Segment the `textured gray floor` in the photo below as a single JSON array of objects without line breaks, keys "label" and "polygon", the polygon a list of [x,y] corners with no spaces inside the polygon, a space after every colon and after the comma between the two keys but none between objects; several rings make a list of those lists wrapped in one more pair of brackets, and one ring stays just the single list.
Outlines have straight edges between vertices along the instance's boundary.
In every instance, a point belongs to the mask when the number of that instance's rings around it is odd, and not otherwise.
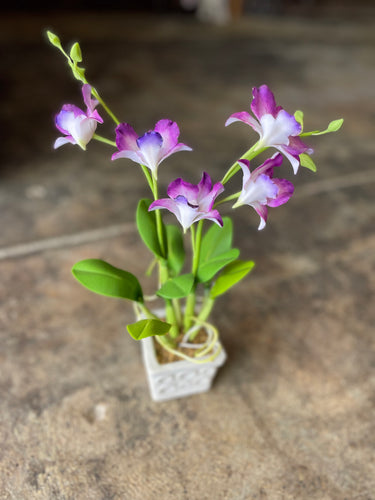
[{"label": "textured gray floor", "polygon": [[[374,270],[375,36],[373,19],[353,21],[245,18],[234,25],[216,27],[197,24],[194,19],[156,18],[84,14],[73,16],[2,17],[0,40],[2,51],[2,133],[0,195],[1,230],[0,235],[0,497],[6,499],[165,499],[374,500],[375,496],[374,430],[375,348]],[[138,239],[133,221],[136,200],[146,193],[141,174],[131,162],[109,162],[110,147],[90,143],[86,154],[68,145],[53,153],[51,146],[56,136],[51,118],[64,102],[80,103],[79,88],[65,70],[63,58],[43,41],[43,28],[53,29],[67,42],[80,39],[90,78],[123,120],[131,122],[139,132],[152,127],[156,120],[166,116],[179,122],[182,140],[192,146],[195,152],[178,154],[160,169],[162,185],[178,175],[197,183],[204,168],[217,180],[255,136],[238,123],[225,130],[223,123],[232,112],[249,109],[251,86],[268,83],[287,110],[304,109],[307,129],[323,128],[332,118],[346,118],[342,132],[313,140],[318,174],[303,171],[295,180],[296,194],[285,207],[271,210],[267,228],[258,234],[256,214],[245,208],[235,212],[235,238],[245,259],[255,258],[257,265],[252,275],[218,304],[214,317],[229,356],[221,370],[210,393],[161,404],[150,401],[138,345],[125,333],[125,324],[133,319],[130,305],[90,294],[72,280],[69,267],[80,258],[100,257],[141,274],[150,258]],[[110,136],[113,127],[104,125],[101,134]]]}]

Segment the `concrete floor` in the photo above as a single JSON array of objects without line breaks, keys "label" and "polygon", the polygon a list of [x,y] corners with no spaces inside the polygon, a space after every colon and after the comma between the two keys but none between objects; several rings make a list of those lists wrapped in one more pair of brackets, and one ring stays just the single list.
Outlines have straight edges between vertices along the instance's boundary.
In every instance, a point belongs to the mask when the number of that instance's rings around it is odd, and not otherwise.
[{"label": "concrete floor", "polygon": [[[201,25],[191,18],[90,15],[3,16],[0,23],[2,106],[2,131],[0,199],[1,226],[0,239],[0,498],[9,500],[137,499],[375,500],[375,242],[374,167],[375,139],[375,34],[373,17],[356,20],[281,18],[244,18],[234,24],[220,27]],[[80,39],[90,79],[120,117],[140,131],[151,128],[158,118],[169,117],[180,123],[182,140],[192,146],[195,152],[178,154],[159,171],[164,186],[177,175],[197,183],[204,168],[216,180],[249,144],[250,130],[242,125],[222,126],[231,113],[249,108],[251,87],[267,82],[287,110],[304,109],[307,129],[323,128],[332,119],[343,117],[346,121],[340,133],[313,139],[318,173],[303,171],[293,178],[290,167],[282,167],[296,185],[296,194],[285,207],[271,210],[267,228],[258,234],[256,214],[245,208],[234,213],[235,235],[243,259],[256,259],[255,272],[220,302],[213,316],[229,356],[210,393],[164,403],[151,402],[138,346],[126,333],[125,324],[134,320],[130,304],[89,294],[72,279],[69,268],[79,259],[98,256],[141,275],[150,258],[138,239],[133,220],[136,201],[146,193],[142,177],[134,164],[109,161],[110,147],[91,142],[86,153],[68,145],[54,152],[51,147],[56,136],[51,118],[64,102],[80,103],[79,87],[71,78],[61,56],[42,39],[44,28],[54,29],[66,43]],[[102,135],[112,134],[112,126],[103,125]]]}]

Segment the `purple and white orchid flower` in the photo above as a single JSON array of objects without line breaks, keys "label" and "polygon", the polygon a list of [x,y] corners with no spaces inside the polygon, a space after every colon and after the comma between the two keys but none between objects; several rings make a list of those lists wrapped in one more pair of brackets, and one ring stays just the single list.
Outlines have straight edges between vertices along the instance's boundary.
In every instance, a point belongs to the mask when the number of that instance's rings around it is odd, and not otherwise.
[{"label": "purple and white orchid flower", "polygon": [[132,127],[126,123],[122,123],[116,127],[116,142],[119,152],[112,154],[112,160],[120,158],[128,158],[135,162],[143,165],[150,169],[154,177],[157,178],[157,170],[160,163],[172,154],[181,151],[191,151],[192,149],[186,145],[177,141],[180,133],[177,123],[167,119],[162,119],[156,123],[154,130],[150,130],[141,136],[138,136]]},{"label": "purple and white orchid flower", "polygon": [[166,209],[174,214],[182,226],[185,231],[194,223],[202,219],[209,219],[223,227],[223,221],[218,211],[213,207],[216,197],[225,190],[221,183],[216,183],[212,188],[212,182],[210,176],[204,172],[201,181],[196,185],[186,182],[182,179],[178,178],[169,185],[167,191],[169,198],[160,199],[153,202],[149,207],[149,211],[157,209]]},{"label": "purple and white orchid flower", "polygon": [[279,179],[273,178],[273,168],[282,165],[283,158],[281,154],[277,153],[274,157],[268,159],[260,166],[250,173],[250,162],[245,159],[238,160],[243,172],[243,185],[241,193],[233,207],[233,209],[246,204],[254,208],[260,217],[260,222],[258,230],[263,229],[266,224],[268,212],[267,206],[272,207],[277,207],[287,202],[294,192],[294,187],[292,183],[285,179]]},{"label": "purple and white orchid flower", "polygon": [[256,118],[255,118],[245,111],[232,114],[225,123],[226,126],[236,121],[241,121],[249,125],[259,134],[260,138],[256,148],[274,147],[286,156],[293,168],[295,174],[297,173],[300,163],[299,155],[303,153],[312,154],[313,150],[303,143],[299,136],[302,131],[302,125],[297,120],[280,106],[276,105],[274,96],[267,85],[263,85],[258,88],[253,88],[253,99],[251,103],[251,109]]},{"label": "purple and white orchid flower", "polygon": [[84,102],[88,110],[85,112],[76,106],[71,104],[65,104],[55,118],[55,124],[57,128],[64,136],[57,139],[54,144],[55,149],[67,143],[77,144],[85,151],[87,143],[92,139],[98,123],[103,123],[103,120],[95,108],[98,104],[97,100],[91,98],[91,86],[85,83],[82,88],[82,93]]}]

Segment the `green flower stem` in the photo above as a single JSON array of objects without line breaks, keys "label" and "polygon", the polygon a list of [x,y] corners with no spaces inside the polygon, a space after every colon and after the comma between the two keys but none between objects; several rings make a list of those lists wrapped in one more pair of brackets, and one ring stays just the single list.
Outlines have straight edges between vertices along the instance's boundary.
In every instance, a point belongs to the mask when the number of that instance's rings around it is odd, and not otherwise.
[{"label": "green flower stem", "polygon": [[[260,147],[259,146],[259,141],[255,144],[243,155],[239,158],[244,159],[251,160],[268,148]],[[237,171],[241,168],[237,160],[228,170],[221,181],[223,185],[227,183],[231,178],[231,177],[237,173]]]},{"label": "green flower stem", "polygon": [[230,201],[234,199],[237,199],[241,193],[242,192],[238,192],[236,193],[231,195],[221,200],[220,200],[214,204],[213,208],[215,208],[219,205],[226,202]]},{"label": "green flower stem", "polygon": [[[200,220],[197,225],[197,228],[196,232],[194,226],[191,226],[191,238],[193,255],[192,270],[195,280],[197,275],[199,265],[201,246],[202,236],[203,220]],[[196,281],[191,292],[187,297],[184,320],[184,328],[185,332],[191,327],[192,319],[194,315],[195,306],[196,302],[196,288],[197,284]]]},{"label": "green flower stem", "polygon": [[145,165],[141,164],[141,167],[145,176],[149,186],[153,194],[154,194],[154,186],[153,181],[151,176],[150,171]]},{"label": "green flower stem", "polygon": [[[117,125],[119,125],[120,121],[110,109],[104,101],[100,96],[96,90],[96,89],[92,87],[92,95],[96,98],[107,113],[112,119],[115,123]],[[88,83],[87,81],[84,83]]]},{"label": "green flower stem", "polygon": [[[176,318],[175,310],[173,306],[172,299],[164,299],[165,305],[166,321],[172,325],[171,329],[168,333],[168,335],[171,339],[175,339],[179,334],[179,327],[178,322]],[[169,277],[169,273],[166,261],[159,259],[159,269],[160,283],[163,284]]]},{"label": "green flower stem", "polygon": [[[158,208],[155,212],[156,216],[157,233],[161,251],[164,257],[166,257],[166,250],[163,231],[163,224],[160,211]],[[158,200],[158,191],[157,180],[154,175],[152,178],[153,185],[152,190],[154,198],[154,200]]]},{"label": "green flower stem", "polygon": [[95,133],[93,136],[93,139],[97,140],[97,141],[105,143],[112,146],[116,147],[116,143],[115,142],[110,140]]},{"label": "green flower stem", "polygon": [[[171,330],[169,331],[168,335],[171,339],[175,339],[179,334],[179,327],[174,307],[171,299],[164,299],[165,301],[166,321],[172,324]],[[164,238],[163,223],[161,216],[160,209],[155,211],[156,218],[157,234],[160,247],[163,256],[167,257],[166,247]],[[166,260],[164,259],[159,259],[159,280],[161,285],[167,281],[169,277],[169,272]],[[142,166],[151,189],[155,200],[158,200],[158,191],[157,180],[154,175],[150,179],[149,173],[144,170],[148,167]]]},{"label": "green flower stem", "polygon": [[139,308],[139,309],[147,319],[160,319],[143,303],[137,303],[137,305]]},{"label": "green flower stem", "polygon": [[200,312],[197,319],[202,322],[207,320],[213,308],[215,301],[216,300],[212,298],[208,295],[204,301]]}]

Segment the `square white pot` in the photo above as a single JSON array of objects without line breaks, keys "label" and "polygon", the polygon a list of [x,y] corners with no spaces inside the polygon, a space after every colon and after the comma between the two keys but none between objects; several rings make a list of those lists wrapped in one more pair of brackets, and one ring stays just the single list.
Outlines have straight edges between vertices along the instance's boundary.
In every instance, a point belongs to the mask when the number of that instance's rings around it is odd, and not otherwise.
[{"label": "square white pot", "polygon": [[173,362],[165,364],[160,364],[157,360],[152,336],[141,340],[142,352],[144,364],[146,371],[151,396],[154,401],[164,401],[187,396],[208,391],[211,387],[214,378],[219,367],[223,365],[227,357],[226,353],[223,348],[217,357],[212,361],[204,363],[198,364],[183,360]]}]

